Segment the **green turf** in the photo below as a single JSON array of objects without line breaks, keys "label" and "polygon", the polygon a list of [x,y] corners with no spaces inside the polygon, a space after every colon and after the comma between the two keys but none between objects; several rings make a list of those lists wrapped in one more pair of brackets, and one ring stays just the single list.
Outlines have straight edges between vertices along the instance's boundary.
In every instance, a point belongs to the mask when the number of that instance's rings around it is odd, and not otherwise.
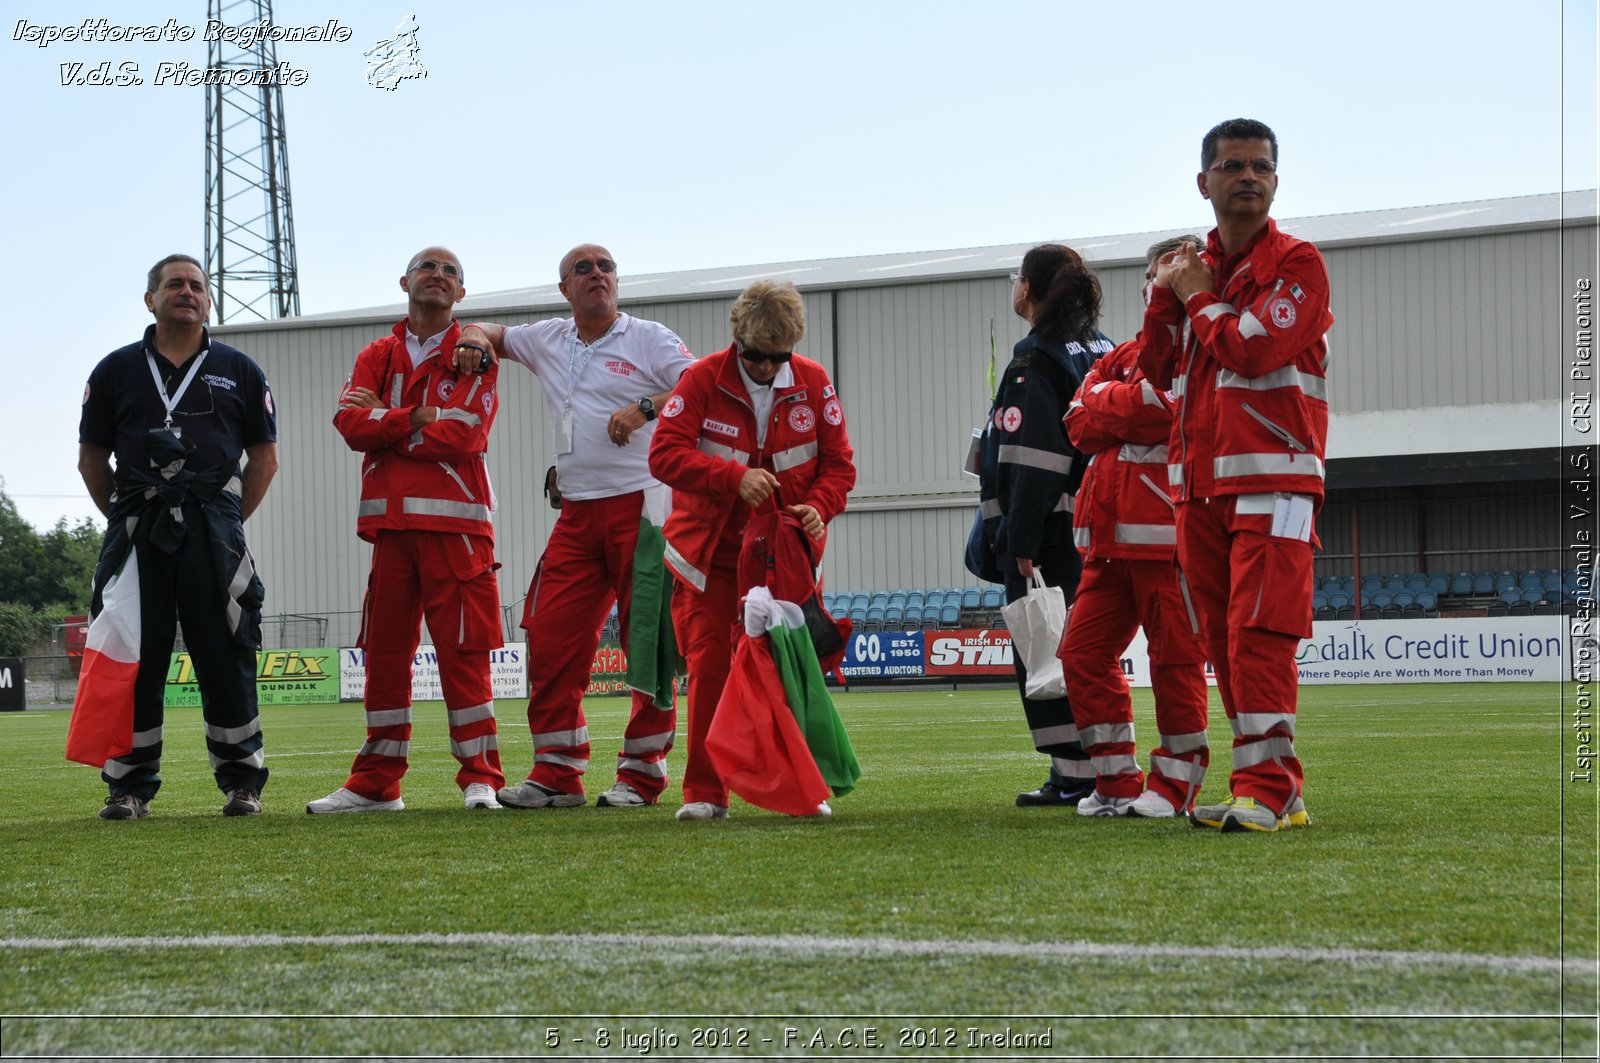
[{"label": "green turf", "polygon": [[[1559,688],[1511,684],[1303,689],[1297,749],[1307,767],[1312,829],[1270,836],[1214,834],[1177,821],[1086,820],[1067,811],[1012,808],[1013,793],[1042,781],[1045,761],[1029,749],[1014,692],[920,689],[838,698],[867,775],[830,820],[790,820],[736,803],[728,822],[677,824],[675,787],[664,808],[465,812],[454,784],[441,705],[420,707],[403,814],[311,818],[302,807],[340,784],[361,734],[359,706],[269,708],[264,719],[272,777],[262,818],[225,820],[205,762],[198,709],[168,712],[164,788],[143,822],[101,823],[97,772],[62,761],[66,713],[0,714],[0,1012],[0,1054],[624,1055],[621,1035],[662,1026],[680,1037],[651,1055],[692,1059],[784,1051],[820,1058],[856,1058],[839,1033],[873,1027],[879,1046],[857,1056],[1220,1058],[1418,1055],[1593,1059],[1596,1049],[1595,1014],[1595,786],[1568,782]],[[595,757],[591,794],[607,787],[626,702],[604,698],[588,704]],[[249,945],[91,948],[83,938],[267,934],[312,939]],[[516,779],[532,756],[520,704],[501,703],[502,755]],[[970,1047],[966,1028],[1004,1029],[1051,1033],[1050,1048]],[[1211,794],[1226,790],[1227,723],[1214,711]],[[691,1045],[691,1026],[749,1029],[752,1044]],[[1073,942],[1108,947],[1089,956],[1035,955],[1030,947]],[[1522,967],[1411,957],[1411,952],[1524,959]],[[1137,698],[1143,748],[1155,732],[1145,692]],[[1306,956],[1302,951],[1380,950],[1388,957]],[[397,935],[405,942],[329,941],[331,935]],[[510,934],[420,943],[412,934]],[[19,939],[72,939],[67,948],[19,947]],[[967,942],[902,954],[896,942]],[[1209,956],[1205,949],[1286,950]]]}]

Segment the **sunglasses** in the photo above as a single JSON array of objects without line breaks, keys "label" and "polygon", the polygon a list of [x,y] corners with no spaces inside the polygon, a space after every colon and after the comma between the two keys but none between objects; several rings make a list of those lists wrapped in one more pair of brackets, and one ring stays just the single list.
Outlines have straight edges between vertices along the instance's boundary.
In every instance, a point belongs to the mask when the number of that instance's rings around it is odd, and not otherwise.
[{"label": "sunglasses", "polygon": [[755,363],[767,362],[771,364],[780,365],[789,362],[793,356],[793,352],[770,353],[766,352],[760,352],[745,348],[740,344],[739,351],[741,357],[750,362]]},{"label": "sunglasses", "polygon": [[459,267],[450,263],[442,263],[429,259],[415,263],[410,270],[424,273],[438,271],[451,278],[458,278],[462,275]]},{"label": "sunglasses", "polygon": [[597,269],[604,274],[614,274],[618,266],[613,260],[606,258],[601,258],[597,260],[582,259],[574,263],[570,269],[568,275],[575,274],[582,276],[590,274]]}]

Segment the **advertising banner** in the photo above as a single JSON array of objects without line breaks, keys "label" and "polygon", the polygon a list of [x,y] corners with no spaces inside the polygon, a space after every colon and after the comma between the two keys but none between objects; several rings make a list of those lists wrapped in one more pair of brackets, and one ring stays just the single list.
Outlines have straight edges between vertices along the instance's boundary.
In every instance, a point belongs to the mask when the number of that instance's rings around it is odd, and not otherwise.
[{"label": "advertising banner", "polygon": [[1568,618],[1560,616],[1317,622],[1311,639],[1302,641],[1297,658],[1301,683],[1505,682],[1560,681],[1570,676],[1567,643]]},{"label": "advertising banner", "polygon": [[[309,648],[261,650],[257,652],[257,692],[259,705],[314,704],[332,703],[340,700],[338,664],[339,651],[331,648]],[[164,704],[169,707],[198,707],[201,701],[190,654],[184,652],[173,654],[167,678]]]},{"label": "advertising banner", "polygon": [[1009,633],[1002,629],[963,629],[925,632],[926,658],[924,674],[928,676],[984,676],[1015,677],[1012,661],[1012,650]]},{"label": "advertising banner", "polygon": [[839,670],[845,680],[917,677],[924,675],[924,632],[919,631],[890,631],[854,634],[846,641],[846,653]]},{"label": "advertising banner", "polygon": [[[524,643],[509,643],[490,653],[493,691],[496,699],[527,698],[526,648]],[[431,645],[420,646],[414,659],[412,672],[413,702],[443,700],[436,653]],[[358,648],[340,648],[339,653],[338,700],[362,701],[365,678],[365,652]]]}]

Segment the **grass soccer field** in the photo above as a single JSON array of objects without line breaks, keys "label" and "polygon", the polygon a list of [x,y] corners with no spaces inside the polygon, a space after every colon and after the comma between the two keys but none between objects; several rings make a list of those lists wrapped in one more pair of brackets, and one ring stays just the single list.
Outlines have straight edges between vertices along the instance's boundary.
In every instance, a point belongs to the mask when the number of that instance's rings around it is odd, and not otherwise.
[{"label": "grass soccer field", "polygon": [[[206,762],[198,709],[168,711],[162,791],[145,821],[102,823],[98,772],[63,761],[66,712],[0,713],[0,1057],[204,1057],[725,1058],[774,1054],[820,1058],[1596,1058],[1596,789],[1568,782],[1561,690],[1553,685],[1326,686],[1302,689],[1298,749],[1307,769],[1312,828],[1273,835],[1222,835],[1175,821],[1089,820],[1067,810],[1013,808],[1014,793],[1043,781],[1044,759],[1029,749],[1016,691],[921,688],[838,696],[866,775],[829,820],[790,820],[736,802],[727,822],[676,823],[676,779],[663,808],[466,812],[459,802],[441,704],[418,707],[404,813],[309,818],[303,804],[337,787],[362,736],[360,705],[265,708],[270,780],[261,817],[225,820]],[[595,757],[590,796],[607,787],[627,703],[602,698],[587,704]],[[532,762],[521,704],[501,702],[502,756],[513,780]],[[1226,791],[1228,728],[1213,693],[1211,796]],[[1155,733],[1149,693],[1136,692],[1142,756]]]}]

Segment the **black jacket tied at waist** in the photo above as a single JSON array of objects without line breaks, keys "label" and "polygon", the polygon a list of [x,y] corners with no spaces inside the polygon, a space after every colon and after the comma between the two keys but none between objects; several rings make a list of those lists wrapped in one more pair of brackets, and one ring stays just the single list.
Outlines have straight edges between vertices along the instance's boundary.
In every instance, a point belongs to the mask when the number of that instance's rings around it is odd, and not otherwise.
[{"label": "black jacket tied at waist", "polygon": [[92,612],[97,616],[102,608],[102,592],[113,575],[121,568],[130,552],[145,546],[170,554],[176,553],[186,534],[205,534],[219,585],[227,597],[224,610],[231,636],[241,645],[259,649],[264,586],[258,576],[242,530],[242,487],[238,469],[189,470],[182,442],[171,432],[155,431],[146,440],[149,468],[118,468],[118,489],[112,500],[109,524],[95,574]]}]

